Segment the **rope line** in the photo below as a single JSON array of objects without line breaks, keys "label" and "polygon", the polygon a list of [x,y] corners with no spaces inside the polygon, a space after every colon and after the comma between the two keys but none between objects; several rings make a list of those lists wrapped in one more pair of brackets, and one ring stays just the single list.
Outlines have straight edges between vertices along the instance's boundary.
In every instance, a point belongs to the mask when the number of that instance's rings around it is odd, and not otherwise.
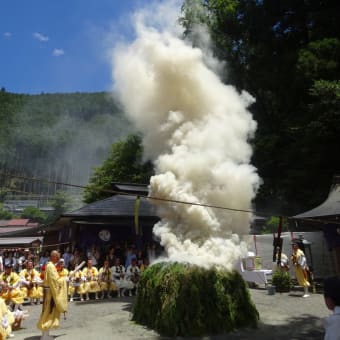
[{"label": "rope line", "polygon": [[[206,204],[191,202],[178,200],[163,198],[152,196],[145,195],[141,194],[137,194],[109,189],[94,188],[92,191],[98,191],[107,193],[124,195],[129,196],[133,196],[137,197],[137,196],[152,200],[156,200],[174,203],[199,206],[226,210],[249,213],[256,213],[252,210],[231,208],[219,206]],[[86,189],[91,190],[88,186],[79,185],[61,182],[57,181],[53,181],[44,179],[19,175],[14,175],[2,173],[0,171],[0,175],[7,177],[22,179],[34,181],[43,182],[51,184],[67,186],[82,189]],[[13,190],[10,187],[9,190]]]},{"label": "rope line", "polygon": [[[329,220],[309,218],[296,218],[287,216],[280,214],[272,214],[262,213],[258,211],[247,209],[240,209],[200,203],[184,201],[172,199],[158,197],[145,195],[139,193],[137,194],[109,189],[97,188],[90,189],[88,186],[72,184],[63,182],[47,180],[47,179],[31,177],[19,175],[14,175],[6,173],[0,172],[0,175],[7,177],[47,183],[50,184],[61,185],[75,188],[84,189],[100,192],[130,196],[141,197],[147,199],[179,204],[184,204],[188,205],[199,206],[209,208],[226,210],[230,211],[248,213],[261,215],[265,217],[276,216],[281,216],[290,220],[298,221],[303,221],[326,224],[333,224],[340,225],[340,221]],[[9,190],[14,191],[19,191],[14,189],[8,188]]]}]

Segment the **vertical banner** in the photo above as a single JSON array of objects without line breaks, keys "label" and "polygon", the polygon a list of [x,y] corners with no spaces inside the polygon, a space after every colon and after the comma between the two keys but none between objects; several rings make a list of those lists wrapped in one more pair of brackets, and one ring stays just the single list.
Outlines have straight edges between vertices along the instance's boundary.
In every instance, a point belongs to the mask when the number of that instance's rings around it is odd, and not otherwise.
[{"label": "vertical banner", "polygon": [[140,231],[139,228],[139,210],[140,202],[140,198],[138,195],[136,198],[134,210],[134,217],[135,227],[135,231],[136,235],[138,235]]}]

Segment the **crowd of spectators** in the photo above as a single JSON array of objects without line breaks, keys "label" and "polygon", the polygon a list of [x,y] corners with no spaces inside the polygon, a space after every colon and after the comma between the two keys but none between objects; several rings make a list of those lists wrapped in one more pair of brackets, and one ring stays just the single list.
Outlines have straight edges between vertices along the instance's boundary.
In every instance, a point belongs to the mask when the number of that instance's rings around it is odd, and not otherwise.
[{"label": "crowd of spectators", "polygon": [[[132,258],[136,258],[138,267],[145,268],[151,262],[162,254],[163,248],[157,243],[148,244],[143,248],[137,248],[136,244],[114,243],[109,246],[97,245],[93,244],[86,247],[75,246],[72,250],[72,246],[61,247],[59,250],[64,261],[65,269],[72,270],[83,261],[92,260],[93,266],[99,268],[103,266],[105,260],[109,260],[109,266],[112,267],[115,263],[116,258],[119,258],[121,263],[127,268],[131,263]],[[13,248],[0,250],[0,273],[4,270],[5,264],[10,263],[14,271],[18,273],[24,268],[28,260],[32,260],[34,268],[40,272],[42,266],[49,260],[50,251],[43,247],[38,248]]]}]

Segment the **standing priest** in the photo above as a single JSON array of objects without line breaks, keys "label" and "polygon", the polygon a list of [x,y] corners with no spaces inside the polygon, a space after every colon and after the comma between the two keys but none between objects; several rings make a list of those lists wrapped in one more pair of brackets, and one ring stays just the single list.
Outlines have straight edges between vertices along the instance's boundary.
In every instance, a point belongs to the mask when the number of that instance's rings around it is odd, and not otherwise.
[{"label": "standing priest", "polygon": [[46,268],[44,274],[43,286],[44,298],[41,315],[36,327],[42,331],[42,335],[41,340],[49,340],[54,338],[49,335],[50,329],[59,327],[60,317],[61,313],[67,312],[67,285],[64,277],[60,277],[57,271],[56,266],[60,258],[59,251],[53,250],[50,255],[50,258],[46,265]]}]

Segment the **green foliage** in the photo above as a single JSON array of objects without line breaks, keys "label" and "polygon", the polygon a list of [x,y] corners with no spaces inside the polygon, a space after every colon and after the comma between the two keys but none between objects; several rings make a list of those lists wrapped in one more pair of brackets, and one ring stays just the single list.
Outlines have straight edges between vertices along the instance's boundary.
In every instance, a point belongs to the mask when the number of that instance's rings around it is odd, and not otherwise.
[{"label": "green foliage", "polygon": [[8,194],[8,190],[6,189],[0,189],[0,204],[2,201],[3,203],[5,199],[7,194]]},{"label": "green foliage", "polygon": [[235,271],[231,272],[219,271],[212,269],[207,270],[200,267],[177,263],[159,263],[149,267],[142,275],[140,279],[137,298],[133,310],[133,320],[154,329],[161,334],[173,337],[178,336],[199,336],[224,333],[245,327],[257,327],[259,316],[255,306],[251,300],[249,292],[245,283],[239,273]]},{"label": "green foliage", "polygon": [[51,221],[55,220],[60,217],[60,215],[66,212],[72,205],[72,200],[68,193],[64,191],[59,191],[52,197],[51,201],[51,205],[54,209],[54,211],[50,219]]},{"label": "green foliage", "polygon": [[[5,171],[9,174],[20,174],[29,177],[37,177],[52,180],[58,182],[65,182],[73,184],[83,184],[87,181],[92,167],[101,163],[105,158],[112,144],[132,131],[131,125],[108,93],[85,93],[51,94],[30,95],[9,93],[5,91],[0,92],[0,170]],[[24,183],[24,180],[18,180],[14,189],[18,191],[28,191],[34,194],[46,194],[50,195],[61,189],[61,185],[52,186],[46,183]],[[3,182],[3,178],[0,178],[0,186],[6,187]]]},{"label": "green foliage", "polygon": [[[266,222],[263,232],[265,234],[270,234],[277,233],[279,224],[279,217],[277,216],[271,216]],[[287,218],[283,218],[282,221],[282,232],[288,231],[288,228],[289,224]]]},{"label": "green foliage", "polygon": [[275,271],[272,276],[272,285],[276,287],[276,289],[275,287],[276,292],[287,292],[291,290],[292,284],[290,276],[288,271],[283,270],[279,269]]},{"label": "green foliage", "polygon": [[[259,127],[254,141],[254,155],[252,161],[259,171],[263,184],[256,198],[255,204],[259,211],[273,211],[278,210],[287,214],[294,214],[313,207],[323,201],[327,196],[333,175],[340,171],[340,160],[335,156],[338,143],[335,136],[339,134],[339,101],[331,90],[331,85],[339,81],[340,67],[340,24],[340,5],[334,2],[296,1],[283,2],[269,1],[226,0],[185,0],[183,6],[183,14],[180,21],[184,27],[186,36],[196,44],[194,29],[199,22],[205,25],[211,36],[213,52],[226,66],[224,81],[235,86],[240,90],[246,90],[256,98],[256,103],[250,108]],[[326,97],[320,94],[326,92]]]},{"label": "green foliage", "polygon": [[338,77],[340,69],[340,40],[336,38],[326,38],[319,40],[310,42],[307,46],[299,51],[299,55],[297,63],[297,69],[302,73],[305,78],[312,80],[319,79],[338,80]]},{"label": "green foliage", "polygon": [[2,203],[0,203],[0,220],[2,219],[4,220],[8,220],[13,218],[14,216],[13,214],[5,209],[4,208]]},{"label": "green foliage", "polygon": [[36,207],[26,207],[22,212],[20,216],[22,218],[30,219],[31,221],[41,223],[45,223],[47,220],[47,215]]},{"label": "green foliage", "polygon": [[136,135],[129,135],[126,140],[118,142],[112,145],[111,152],[109,156],[100,167],[96,168],[93,175],[90,179],[89,184],[84,192],[84,202],[88,203],[111,196],[113,194],[108,191],[112,188],[112,182],[131,183],[137,183],[142,184],[149,183],[149,180],[152,174],[153,168],[151,162],[143,162],[143,151],[140,137]]}]

